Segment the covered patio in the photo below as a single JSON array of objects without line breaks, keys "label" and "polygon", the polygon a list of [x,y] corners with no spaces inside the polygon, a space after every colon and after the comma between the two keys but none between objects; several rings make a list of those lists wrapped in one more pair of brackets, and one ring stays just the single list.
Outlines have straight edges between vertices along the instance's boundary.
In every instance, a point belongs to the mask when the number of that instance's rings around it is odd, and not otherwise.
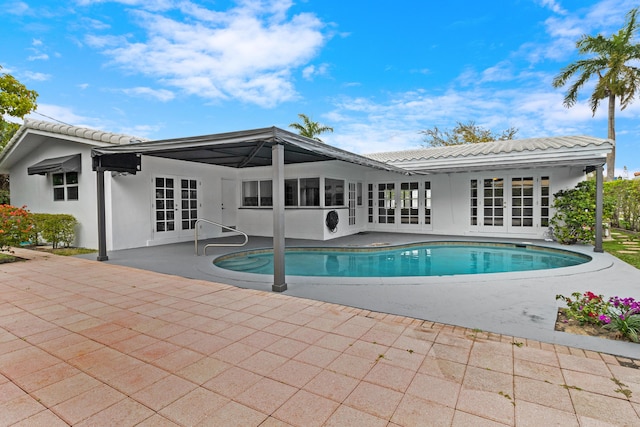
[{"label": "covered patio", "polygon": [[394,172],[407,175],[412,173],[400,168],[324,144],[275,127],[244,131],[157,141],[135,143],[123,146],[96,148],[92,149],[93,167],[97,177],[98,219],[99,246],[98,261],[107,261],[104,174],[107,170],[134,174],[141,170],[142,165],[141,156],[151,156],[235,168],[246,168],[262,166],[272,166],[272,172],[274,274],[272,290],[278,292],[286,291],[284,251],[285,247],[285,232],[284,165],[289,164],[328,161],[335,160],[364,166],[375,169]]}]

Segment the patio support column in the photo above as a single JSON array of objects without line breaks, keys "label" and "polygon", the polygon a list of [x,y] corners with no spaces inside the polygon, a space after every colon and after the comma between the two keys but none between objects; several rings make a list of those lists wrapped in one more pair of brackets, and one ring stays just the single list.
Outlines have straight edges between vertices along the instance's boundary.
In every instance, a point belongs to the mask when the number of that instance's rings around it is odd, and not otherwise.
[{"label": "patio support column", "polygon": [[285,279],[285,221],[284,180],[284,145],[275,143],[272,147],[272,185],[273,217],[273,251],[274,273],[274,282],[271,289],[275,292],[282,292],[288,289]]},{"label": "patio support column", "polygon": [[603,251],[603,178],[603,165],[598,165],[595,170],[596,176],[596,201],[595,224],[595,243],[594,252],[602,253]]},{"label": "patio support column", "polygon": [[100,166],[96,167],[97,187],[97,196],[98,230],[98,252],[97,261],[104,261],[108,260],[106,245],[106,218],[105,209],[106,211],[105,202],[104,177],[104,169]]}]

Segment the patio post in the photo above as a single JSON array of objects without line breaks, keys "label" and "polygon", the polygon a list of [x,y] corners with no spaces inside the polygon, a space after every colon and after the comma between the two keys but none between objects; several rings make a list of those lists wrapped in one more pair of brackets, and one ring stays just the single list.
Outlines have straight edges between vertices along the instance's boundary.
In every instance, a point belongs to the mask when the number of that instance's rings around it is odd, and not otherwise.
[{"label": "patio post", "polygon": [[98,252],[97,261],[104,261],[108,260],[106,245],[106,224],[104,178],[104,170],[101,165],[95,168],[97,180],[97,196],[98,230]]},{"label": "patio post", "polygon": [[603,165],[599,165],[595,167],[596,179],[596,201],[595,224],[595,243],[594,252],[602,253],[603,251],[603,178]]},{"label": "patio post", "polygon": [[274,282],[271,289],[275,292],[282,292],[288,289],[285,279],[285,214],[284,209],[285,205],[284,196],[284,145],[275,143],[272,147],[272,191],[273,225],[273,251],[274,273]]}]

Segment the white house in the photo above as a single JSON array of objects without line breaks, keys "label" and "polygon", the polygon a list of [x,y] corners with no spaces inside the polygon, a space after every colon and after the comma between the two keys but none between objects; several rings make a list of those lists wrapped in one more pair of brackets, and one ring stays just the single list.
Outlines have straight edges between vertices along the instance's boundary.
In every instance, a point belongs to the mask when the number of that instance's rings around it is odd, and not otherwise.
[{"label": "white house", "polygon": [[[584,136],[537,138],[448,147],[398,151],[361,156],[276,128],[269,128],[160,141],[142,141],[138,138],[43,121],[27,120],[0,155],[0,173],[10,173],[11,203],[38,212],[73,214],[79,221],[76,246],[99,248],[99,212],[104,216],[104,246],[112,250],[193,240],[195,221],[200,217],[258,236],[274,236],[281,222],[286,225],[283,237],[325,240],[366,231],[377,231],[541,239],[548,230],[553,193],[572,187],[594,169],[601,171],[612,145],[608,140]],[[226,235],[221,228],[200,222],[199,236],[211,238]],[[105,184],[102,198],[98,197],[102,178]],[[281,220],[278,216],[279,204],[284,204]],[[327,221],[334,217],[337,212],[338,225]],[[101,199],[105,209],[99,209]]]}]

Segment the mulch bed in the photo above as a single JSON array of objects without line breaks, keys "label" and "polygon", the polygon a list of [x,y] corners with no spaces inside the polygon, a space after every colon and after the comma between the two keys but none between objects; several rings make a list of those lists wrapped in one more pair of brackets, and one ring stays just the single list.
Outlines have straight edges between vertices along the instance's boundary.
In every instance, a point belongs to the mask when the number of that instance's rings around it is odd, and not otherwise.
[{"label": "mulch bed", "polygon": [[558,313],[555,325],[555,330],[558,331],[581,335],[593,336],[601,338],[622,341],[633,342],[618,332],[609,330],[601,326],[590,324],[580,324],[577,320],[567,317],[565,308],[558,309]]}]

